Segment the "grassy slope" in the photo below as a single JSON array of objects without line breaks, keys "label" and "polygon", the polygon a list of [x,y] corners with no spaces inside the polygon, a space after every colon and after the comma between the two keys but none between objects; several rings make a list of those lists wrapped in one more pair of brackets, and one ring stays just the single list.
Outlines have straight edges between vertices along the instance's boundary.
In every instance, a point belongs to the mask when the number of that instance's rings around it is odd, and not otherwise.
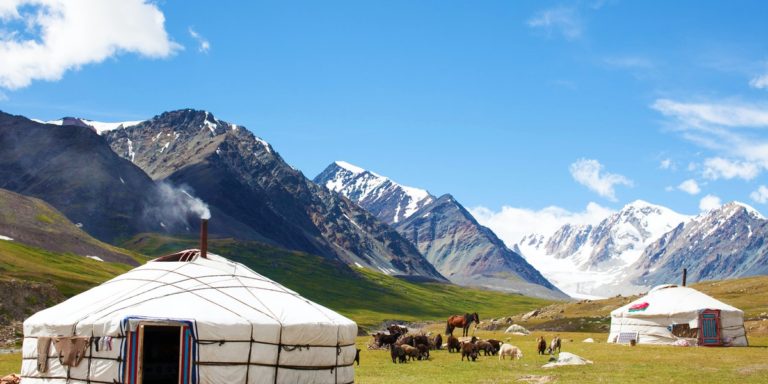
[{"label": "grassy slope", "polygon": [[132,268],[124,264],[101,262],[77,255],[55,253],[24,245],[14,241],[0,241],[0,279],[14,279],[39,282],[47,282],[53,285],[65,296],[69,297],[88,289]]},{"label": "grassy slope", "polygon": [[[431,283],[413,283],[367,270],[360,269],[352,270],[344,265],[320,257],[298,252],[291,252],[253,242],[238,242],[230,240],[211,240],[209,246],[211,251],[249,266],[256,271],[298,292],[308,298],[335,310],[353,319],[364,327],[369,327],[387,320],[441,320],[452,314],[476,311],[481,315],[481,319],[523,312],[552,302],[544,300],[490,291],[463,288],[454,285]],[[159,255],[180,249],[197,247],[196,240],[184,240],[153,236],[140,236],[125,245],[144,254]]]}]

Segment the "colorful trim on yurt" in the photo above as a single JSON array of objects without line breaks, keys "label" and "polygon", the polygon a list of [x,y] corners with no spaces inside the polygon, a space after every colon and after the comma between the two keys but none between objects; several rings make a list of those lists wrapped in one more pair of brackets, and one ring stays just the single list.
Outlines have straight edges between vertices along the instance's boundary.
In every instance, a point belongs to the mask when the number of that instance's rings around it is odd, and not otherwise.
[{"label": "colorful trim on yurt", "polygon": [[720,318],[720,310],[706,309],[701,312],[699,316],[699,325],[700,329],[699,334],[699,345],[706,346],[722,346],[722,340]]},{"label": "colorful trim on yurt", "polygon": [[180,352],[180,361],[179,384],[197,384],[199,380],[199,374],[196,362],[198,353],[197,339],[195,329],[195,325],[193,321],[183,320],[131,317],[123,320],[122,327],[126,335],[126,341],[123,345],[121,356],[122,360],[119,374],[123,379],[125,384],[137,384],[139,380],[138,368],[140,360],[139,353],[139,328],[132,330],[129,324],[131,320],[145,321],[151,323],[163,323],[178,324],[182,335]]}]

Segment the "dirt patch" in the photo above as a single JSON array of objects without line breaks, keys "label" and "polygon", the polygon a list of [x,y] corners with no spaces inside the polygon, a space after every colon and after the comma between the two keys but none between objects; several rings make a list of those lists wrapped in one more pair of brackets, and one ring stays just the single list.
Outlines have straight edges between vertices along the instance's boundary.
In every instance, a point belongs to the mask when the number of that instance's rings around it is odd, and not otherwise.
[{"label": "dirt patch", "polygon": [[736,370],[739,374],[746,375],[750,375],[761,372],[766,371],[768,371],[768,364],[754,364],[756,365],[752,365],[740,368]]},{"label": "dirt patch", "polygon": [[556,382],[556,377],[552,376],[529,375],[525,375],[517,379],[518,383],[519,382],[534,384],[543,384],[552,383]]}]

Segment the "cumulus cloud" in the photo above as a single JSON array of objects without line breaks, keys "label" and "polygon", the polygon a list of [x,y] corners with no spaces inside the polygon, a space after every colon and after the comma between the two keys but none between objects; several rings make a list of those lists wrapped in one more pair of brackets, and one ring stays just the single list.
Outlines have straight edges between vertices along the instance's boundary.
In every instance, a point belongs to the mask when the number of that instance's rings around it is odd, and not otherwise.
[{"label": "cumulus cloud", "polygon": [[565,7],[558,7],[540,11],[527,21],[527,25],[532,28],[545,31],[549,36],[554,33],[558,33],[569,40],[574,40],[581,37],[583,29],[581,19],[578,12],[575,8]]},{"label": "cumulus cloud", "polygon": [[572,212],[556,206],[551,206],[540,210],[503,206],[500,211],[494,211],[482,206],[469,209],[479,223],[490,228],[510,247],[518,243],[523,236],[531,234],[538,234],[548,236],[552,234],[564,224],[597,224],[615,211],[609,209],[591,201],[582,212]]},{"label": "cumulus cloud", "polygon": [[740,178],[746,180],[753,180],[760,172],[760,167],[757,163],[742,161],[744,162],[734,161],[718,157],[705,159],[703,166],[703,176],[708,179],[714,180],[721,179],[727,179]]},{"label": "cumulus cloud", "polygon": [[761,204],[765,204],[768,200],[768,188],[764,185],[760,185],[757,190],[753,191],[750,195],[750,198],[754,201]]},{"label": "cumulus cloud", "polygon": [[615,193],[615,186],[619,185],[632,186],[634,182],[622,175],[604,172],[603,167],[597,160],[591,159],[580,159],[570,165],[570,172],[573,178],[579,183],[585,186],[599,195],[613,201],[617,201]]},{"label": "cumulus cloud", "polygon": [[677,187],[678,189],[687,193],[691,195],[695,195],[700,194],[701,190],[697,182],[693,179],[688,179],[683,182]]},{"label": "cumulus cloud", "polygon": [[188,30],[190,36],[196,40],[198,44],[198,52],[207,54],[210,48],[210,44],[208,40],[203,37],[191,27],[189,27]]},{"label": "cumulus cloud", "polygon": [[763,75],[755,77],[756,78],[751,79],[750,83],[749,83],[751,87],[759,89],[768,89],[768,74]]},{"label": "cumulus cloud", "polygon": [[701,211],[707,211],[719,208],[722,204],[720,198],[714,195],[708,194],[701,199],[699,203],[699,207]]},{"label": "cumulus cloud", "polygon": [[662,160],[661,161],[659,167],[662,169],[668,170],[669,169],[674,169],[674,165],[671,159],[667,158]]},{"label": "cumulus cloud", "polygon": [[165,17],[154,3],[143,0],[5,0],[0,3],[0,20],[8,25],[21,26],[16,30],[3,33],[0,38],[0,88],[17,89],[25,87],[35,80],[57,81],[68,71],[76,70],[84,65],[101,62],[120,53],[132,53],[151,58],[167,58],[183,48],[170,39],[164,27]]}]

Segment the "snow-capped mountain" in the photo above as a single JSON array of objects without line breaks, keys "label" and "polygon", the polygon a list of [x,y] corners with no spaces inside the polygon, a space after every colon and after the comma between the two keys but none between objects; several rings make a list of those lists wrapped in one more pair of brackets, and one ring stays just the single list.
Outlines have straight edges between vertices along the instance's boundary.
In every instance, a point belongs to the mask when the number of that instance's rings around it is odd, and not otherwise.
[{"label": "snow-capped mountain", "polygon": [[562,299],[567,297],[517,253],[509,249],[490,229],[479,224],[471,214],[449,194],[436,199],[423,190],[402,186],[389,179],[344,162],[335,162],[315,178],[316,182],[349,198],[384,220],[388,220],[395,229],[413,244],[441,274],[458,285],[475,286],[533,296]]},{"label": "snow-capped mountain", "polygon": [[62,126],[65,125],[70,125],[86,127],[93,129],[97,134],[101,135],[106,132],[121,128],[125,128],[137,125],[143,122],[145,120],[117,122],[102,122],[80,118],[72,117],[65,117],[57,120],[47,121],[43,121],[36,119],[32,119],[32,120],[40,123],[58,125]]},{"label": "snow-capped mountain", "polygon": [[701,214],[658,239],[647,247],[643,255],[634,266],[635,283],[648,286],[664,283],[679,281],[683,268],[687,268],[689,281],[735,278],[768,273],[768,229],[768,220],[753,208],[745,204],[737,202],[730,202],[718,208]]},{"label": "snow-capped mountain", "polygon": [[691,217],[677,213],[667,208],[638,200],[627,205],[622,209],[606,218],[596,225],[564,225],[549,237],[533,234],[523,237],[517,245],[527,260],[565,292],[574,296],[605,296],[620,293],[633,293],[646,289],[628,280],[632,265],[638,261],[647,247],[668,232],[691,220]]},{"label": "snow-capped mountain", "polygon": [[394,275],[404,275],[441,281],[446,281],[411,243],[374,216],[350,201],[310,181],[299,171],[287,164],[271,145],[243,127],[217,119],[210,112],[186,109],[163,113],[137,125],[105,132],[103,136],[114,152],[143,169],[152,179],[169,181],[174,185],[185,185],[210,206],[212,217],[216,224],[210,227],[212,233],[244,239],[258,240],[293,250],[299,250]]},{"label": "snow-capped mountain", "polygon": [[395,224],[406,219],[436,199],[428,191],[398,184],[390,179],[343,161],[336,161],[328,166],[324,171],[314,178],[314,182],[324,186],[334,192],[340,193],[354,201],[359,205],[375,215],[381,220],[388,224]]}]

